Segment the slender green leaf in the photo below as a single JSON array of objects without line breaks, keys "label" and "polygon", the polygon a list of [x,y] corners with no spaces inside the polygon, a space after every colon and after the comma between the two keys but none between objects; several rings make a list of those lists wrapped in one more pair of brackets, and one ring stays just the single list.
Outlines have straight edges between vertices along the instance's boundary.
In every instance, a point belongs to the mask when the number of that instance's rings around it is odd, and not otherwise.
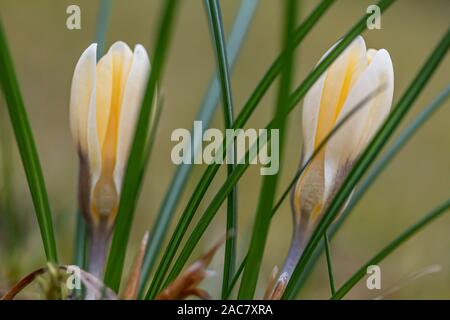
[{"label": "slender green leaf", "polygon": [[76,227],[76,231],[74,257],[75,264],[81,268],[85,269],[87,265],[86,263],[87,253],[87,230],[85,222],[81,213],[77,211]]},{"label": "slender green leaf", "polygon": [[[186,164],[182,163],[177,169],[167,191],[149,239],[143,264],[139,293],[139,297],[143,297],[146,282],[157,258],[170,223],[173,217],[177,205],[185,188],[193,164]],[[253,17],[259,0],[241,0],[240,6],[227,41],[227,55],[229,59],[229,69],[232,70],[238,55],[240,49]],[[211,81],[198,113],[196,119],[202,122],[204,131],[208,128],[213,116],[220,97],[220,86],[217,74],[214,74]],[[192,141],[193,149],[192,155],[197,154],[200,148],[202,142],[201,138]]]},{"label": "slender green leaf", "polygon": [[[88,243],[87,228],[83,217],[81,213],[77,210],[76,217],[75,242],[74,251],[74,261],[75,265],[80,267],[81,269],[86,270],[87,264],[87,249]],[[85,293],[84,287],[80,290],[76,290],[75,295],[78,299],[82,299]]]},{"label": "slender green leaf", "polygon": [[164,5],[156,42],[153,63],[142,104],[127,164],[118,211],[112,242],[105,274],[105,284],[117,292],[120,286],[127,245],[131,228],[134,213],[146,166],[145,159],[149,151],[146,147],[149,138],[151,117],[154,112],[153,107],[153,102],[156,95],[156,85],[162,73],[164,61],[166,57],[175,14],[178,3],[179,4],[178,0],[167,0]]},{"label": "slender green leaf", "polygon": [[0,219],[2,223],[0,226],[0,232],[7,235],[3,237],[5,240],[5,246],[10,254],[13,255],[13,253],[20,244],[20,242],[25,240],[21,234],[21,222],[22,216],[15,207],[14,196],[13,167],[14,167],[13,148],[14,138],[7,122],[9,121],[7,113],[7,107],[3,108],[3,99],[1,99],[0,110],[0,164],[1,174],[0,188],[1,192],[0,197]]},{"label": "slender green leaf", "polygon": [[[243,273],[240,290],[238,295],[239,299],[252,299],[254,295],[262,261],[271,219],[271,210],[275,197],[279,175],[279,170],[276,174],[265,176],[263,180],[256,213],[248,254],[246,259],[247,263]],[[286,113],[286,116],[282,117],[275,127],[279,132],[279,163],[282,162],[284,146],[285,130],[287,119],[287,114],[285,110],[288,104],[294,66],[294,55],[293,34],[297,18],[298,0],[289,0],[285,5],[285,11],[284,16],[285,26],[283,32],[283,44],[286,54],[286,62],[283,67],[277,101],[275,107],[275,118],[277,119],[280,113]],[[274,149],[270,152],[276,152]]]},{"label": "slender green leaf", "polygon": [[284,293],[283,298],[294,298],[298,291],[299,287],[299,279],[314,251],[325,231],[334,219],[350,195],[354,188],[386,143],[408,111],[417,97],[425,86],[441,61],[445,56],[450,45],[450,28],[446,33],[420,71],[389,116],[356,163],[353,167],[334,198],[331,202],[322,219],[313,233],[305,248],[304,252],[297,265],[288,284]]},{"label": "slender green leaf", "polygon": [[97,44],[97,56],[100,57],[104,53],[106,35],[108,27],[112,4],[114,0],[101,0],[97,16],[97,20],[95,37],[95,41]]},{"label": "slender green leaf", "polygon": [[410,227],[399,236],[382,249],[348,279],[336,293],[332,295],[331,300],[340,300],[349,292],[354,285],[367,274],[367,268],[372,265],[377,265],[381,262],[390,254],[398,248],[402,244],[430,223],[447,211],[450,207],[450,198],[448,200],[428,213],[420,220]]},{"label": "slender green leaf", "polygon": [[9,51],[6,37],[3,28],[2,22],[0,20],[0,75],[1,85],[7,104],[9,114],[28,183],[32,198],[41,234],[46,255],[49,262],[57,263],[57,252],[53,227],[51,212],[46,189],[41,167],[36,147],[20,90]]},{"label": "slender green leaf", "polygon": [[325,249],[326,255],[327,269],[329,277],[329,281],[331,293],[333,295],[335,294],[336,290],[335,291],[334,278],[332,265],[331,252],[328,237],[326,231],[324,234],[323,241]]},{"label": "slender green leaf", "polygon": [[247,255],[243,258],[243,260],[239,266],[232,280],[231,281],[226,293],[225,294],[222,298],[225,299],[229,299],[231,294],[245,267],[246,263]]},{"label": "slender green leaf", "polygon": [[[163,282],[164,277],[173,259],[179,245],[204,195],[220,166],[219,164],[210,164],[202,176],[191,197],[178,223],[162,259],[159,265],[149,289],[146,295],[146,299],[150,299],[154,297],[159,290]],[[255,90],[247,101],[235,122],[233,128],[241,128],[249,118],[263,96],[280,71],[285,61],[285,53],[283,52],[278,57],[266,73],[257,86]],[[323,0],[310,15],[296,30],[294,37],[294,44],[298,45],[333,2],[335,0]],[[386,0],[379,3],[382,4],[381,10],[385,10],[385,6],[395,0]],[[323,70],[309,77],[311,78],[318,77]],[[343,46],[338,45],[335,50],[343,50]],[[325,63],[331,63],[335,57]],[[305,85],[311,86],[314,82]],[[291,106],[290,110],[295,107]]]},{"label": "slender green leaf", "polygon": [[[223,111],[224,117],[225,129],[230,129],[233,125],[234,117],[232,91],[228,66],[228,62],[220,4],[218,0],[205,0],[205,6],[206,6],[212,32],[214,42],[221,86]],[[227,288],[230,279],[233,277],[236,257],[236,244],[237,222],[237,189],[236,185],[228,196],[227,205],[227,213],[226,234],[228,235],[226,239],[223,278],[223,288]],[[227,164],[227,172],[228,176],[233,172],[236,154],[236,145],[232,153],[232,160],[230,164]]]}]

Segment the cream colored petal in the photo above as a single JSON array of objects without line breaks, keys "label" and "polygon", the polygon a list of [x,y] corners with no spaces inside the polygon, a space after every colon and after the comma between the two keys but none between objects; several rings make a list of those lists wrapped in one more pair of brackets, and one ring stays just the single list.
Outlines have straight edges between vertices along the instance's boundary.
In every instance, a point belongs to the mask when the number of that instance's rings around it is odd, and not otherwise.
[{"label": "cream colored petal", "polygon": [[[364,39],[359,36],[342,53],[312,87],[305,97],[303,109],[304,152],[303,159],[304,164],[311,157],[314,151],[326,137],[332,129],[343,106],[348,93],[367,64],[367,61],[365,56],[366,50]],[[315,161],[319,161],[323,164],[315,167],[324,169],[324,154],[323,150],[317,157]],[[337,44],[336,42],[320,60],[321,62]],[[325,172],[319,174],[324,178]],[[321,203],[325,203],[325,198],[323,198]],[[321,184],[326,184],[323,179]],[[324,191],[321,195],[325,195]]]},{"label": "cream colored petal", "polygon": [[98,136],[98,130],[96,118],[96,92],[94,91],[92,95],[89,107],[89,111],[87,125],[88,151],[88,159],[90,176],[91,192],[92,193],[95,186],[100,177],[102,164],[101,147]]},{"label": "cream colored petal", "polygon": [[[326,102],[331,100],[330,96],[333,83],[342,83],[343,76],[336,72],[336,69],[345,70],[349,54],[353,51],[349,48],[356,45],[356,48],[360,48],[359,52],[363,55],[365,48],[365,44],[362,37],[358,37],[341,55],[320,77],[308,91],[305,96],[303,104],[303,136],[304,140],[303,155],[303,164],[305,164],[312,155],[315,149],[320,143],[320,141],[316,141],[316,138],[323,139],[323,135],[324,133],[317,135],[317,130],[319,118],[319,114],[322,102],[322,98],[327,105],[323,105],[321,109],[329,109],[333,108],[333,103]],[[316,66],[338,45],[340,41],[338,41],[328,49],[320,59]],[[325,81],[327,80],[327,88],[326,97],[323,98]],[[330,77],[327,76],[330,70],[333,72],[334,76]],[[324,124],[321,125],[321,130],[325,132],[324,128]],[[336,99],[336,94],[332,96]],[[336,75],[340,75],[339,79]],[[343,67],[339,68],[338,67],[344,65]]]},{"label": "cream colored petal", "polygon": [[79,59],[74,72],[71,88],[70,105],[70,122],[72,134],[74,141],[83,153],[85,156],[87,153],[88,146],[87,137],[87,122],[91,98],[95,90],[95,80],[96,56],[97,44],[93,43],[83,53]]},{"label": "cream colored petal", "polygon": [[114,177],[117,190],[121,189],[122,178],[129,151],[134,135],[134,131],[142,100],[145,91],[150,69],[150,62],[144,46],[137,44],[134,50],[133,59],[126,84],[125,86],[121,108],[118,133],[118,140],[116,162],[114,173]]},{"label": "cream colored petal", "polygon": [[339,121],[370,94],[374,92],[379,88],[384,86],[383,91],[379,93],[373,98],[363,107],[354,114],[337,132],[331,139],[326,147],[325,162],[325,197],[329,196],[335,186],[335,181],[338,174],[345,172],[348,168],[349,164],[353,163],[364,149],[376,131],[380,127],[390,110],[392,102],[393,92],[393,69],[391,60],[386,50],[379,50],[373,55],[371,64],[364,71],[350,92],[337,121]]},{"label": "cream colored petal", "polygon": [[372,62],[373,58],[378,51],[378,50],[370,48],[370,49],[367,50],[367,55],[366,53],[368,63],[370,64]]},{"label": "cream colored petal", "polygon": [[[302,110],[302,117],[303,139],[304,141],[303,146],[302,165],[304,165],[313,154],[315,147],[315,141],[318,117],[323,89],[324,84],[328,70],[326,70],[312,86],[305,95]],[[339,41],[328,49],[318,62],[315,67],[331,52],[340,41]]]},{"label": "cream colored petal", "polygon": [[[385,120],[389,113],[392,105],[394,88],[394,75],[392,62],[389,54],[386,50],[382,49],[377,51],[373,57],[372,62],[368,69],[367,73],[373,73],[373,75],[367,75],[368,78],[375,79],[375,83],[378,83],[378,87],[381,87],[382,92],[381,92],[374,98],[372,103],[369,107],[369,112],[361,139],[360,144],[357,149],[361,153]],[[373,90],[377,90],[373,81],[370,83],[374,86]]]},{"label": "cream colored petal", "polygon": [[105,138],[109,116],[111,104],[113,80],[113,61],[111,51],[110,49],[107,54],[102,57],[99,61],[97,65],[96,72],[97,77],[96,92],[96,110],[94,116],[96,123],[97,130],[97,134],[99,141],[99,145],[102,146]]},{"label": "cream colored petal", "polygon": [[318,118],[321,99],[322,94],[326,76],[326,71],[316,82],[307,93],[304,98],[302,118],[303,134],[304,143],[303,152],[303,161],[302,165],[304,165],[312,155],[315,149],[315,140]]},{"label": "cream colored petal", "polygon": [[111,114],[111,108],[120,108],[120,102],[122,98],[125,85],[131,63],[133,56],[131,49],[123,42],[120,41],[113,44],[108,51],[106,55],[101,58],[97,66],[97,113],[96,111],[98,133],[100,144],[103,147]]},{"label": "cream colored petal", "polygon": [[333,63],[328,70],[323,88],[318,115],[318,119],[315,139],[315,148],[317,148],[323,140],[333,128],[346,100],[348,94],[364,69],[367,65],[366,52],[366,47],[363,38],[359,35]]}]

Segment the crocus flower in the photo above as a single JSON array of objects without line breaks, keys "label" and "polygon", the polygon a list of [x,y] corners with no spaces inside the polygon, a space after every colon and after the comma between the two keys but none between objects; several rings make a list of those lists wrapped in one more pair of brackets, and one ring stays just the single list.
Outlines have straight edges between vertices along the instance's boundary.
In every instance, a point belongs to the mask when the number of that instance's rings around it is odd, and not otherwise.
[{"label": "crocus flower", "polygon": [[115,42],[97,64],[97,47],[95,43],[91,45],[84,51],[76,65],[72,81],[70,104],[70,115],[72,135],[78,151],[80,163],[79,190],[79,200],[81,210],[87,222],[91,239],[91,259],[98,262],[91,262],[94,266],[90,270],[94,275],[99,275],[103,266],[106,245],[116,216],[126,162],[134,134],[134,130],[150,68],[149,58],[144,47],[138,44],[133,51],[123,42]]},{"label": "crocus flower", "polygon": [[303,167],[321,143],[340,120],[367,97],[381,88],[377,94],[351,116],[335,133],[302,173],[292,191],[291,201],[294,218],[294,232],[290,250],[281,275],[281,281],[286,282],[289,278],[302,253],[307,240],[319,221],[358,157],[366,147],[389,113],[392,104],[394,79],[392,62],[387,51],[383,49],[377,50],[367,49],[363,38],[359,35],[332,64],[311,88],[306,95],[303,104],[303,151],[301,167]]}]

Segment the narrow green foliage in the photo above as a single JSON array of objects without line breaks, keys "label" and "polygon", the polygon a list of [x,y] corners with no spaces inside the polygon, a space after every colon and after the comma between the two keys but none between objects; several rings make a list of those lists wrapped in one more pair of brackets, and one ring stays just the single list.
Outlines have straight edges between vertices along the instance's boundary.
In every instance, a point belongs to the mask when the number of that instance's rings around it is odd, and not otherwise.
[{"label": "narrow green foliage", "polygon": [[332,295],[331,300],[337,300],[342,299],[353,287],[361,279],[367,274],[367,268],[372,265],[377,265],[385,259],[390,254],[398,248],[402,244],[430,223],[445,213],[450,207],[450,198],[442,204],[428,213],[420,220],[410,227],[391,242],[374,256],[349,278],[336,293]]},{"label": "narrow green foliage", "polygon": [[[229,72],[227,55],[222,21],[220,4],[218,0],[205,0],[205,3],[212,31],[215,48],[222,94],[222,102],[224,117],[225,129],[232,128],[234,119],[232,92]],[[237,188],[236,185],[228,196],[227,205],[227,218],[226,231],[227,237],[225,247],[224,269],[223,276],[223,288],[227,288],[230,280],[232,278],[234,271],[236,256],[237,211]],[[232,162],[227,165],[227,172],[228,176],[233,172],[236,154],[236,146],[232,153]]]},{"label": "narrow green foliage", "polygon": [[104,53],[106,35],[109,23],[109,19],[113,0],[101,0],[97,16],[97,22],[96,29],[95,40],[97,44],[97,55],[100,56]]},{"label": "narrow green foliage", "polygon": [[0,78],[2,90],[6,101],[10,118],[25,172],[32,198],[46,255],[49,262],[57,263],[57,253],[51,213],[47,193],[36,147],[21,93],[14,69],[12,60],[9,51],[6,37],[3,28],[1,20],[0,23]]},{"label": "narrow green foliage", "polygon": [[87,235],[87,228],[83,217],[81,213],[77,211],[76,226],[76,231],[75,244],[74,257],[75,265],[85,269],[87,265],[86,263]]},{"label": "narrow green foliage", "polygon": [[155,47],[154,58],[136,127],[133,141],[127,163],[116,221],[116,225],[113,236],[112,242],[105,273],[105,284],[117,292],[120,286],[126,251],[128,241],[134,214],[147,162],[145,160],[149,152],[146,148],[150,132],[150,124],[153,112],[153,102],[156,96],[156,85],[162,73],[164,62],[166,57],[176,9],[179,3],[178,0],[167,0],[163,8],[162,19],[159,27],[157,40]]},{"label": "narrow green foliage", "polygon": [[[244,270],[238,297],[240,299],[252,299],[255,291],[269,229],[272,215],[271,209],[275,198],[279,175],[279,171],[274,175],[265,176],[263,180],[254,222],[252,235],[249,249],[246,261],[248,261]],[[285,129],[287,118],[286,108],[288,103],[294,66],[294,51],[293,34],[297,18],[298,0],[289,0],[285,5],[284,21],[286,22],[283,32],[283,45],[285,49],[286,62],[283,67],[277,101],[275,107],[275,119],[279,119],[274,127],[279,130],[279,162],[281,162],[284,147]],[[286,115],[280,117],[283,112]]]},{"label": "narrow green foliage", "polygon": [[336,291],[335,289],[334,278],[333,270],[332,266],[331,251],[329,242],[327,232],[324,233],[323,241],[325,249],[326,255],[327,269],[329,277],[329,282],[330,286],[331,294],[334,295]]}]

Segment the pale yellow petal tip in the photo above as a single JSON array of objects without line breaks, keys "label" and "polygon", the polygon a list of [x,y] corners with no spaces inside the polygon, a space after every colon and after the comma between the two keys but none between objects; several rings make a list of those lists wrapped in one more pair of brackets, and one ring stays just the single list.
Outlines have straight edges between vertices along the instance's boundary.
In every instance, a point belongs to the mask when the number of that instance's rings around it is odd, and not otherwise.
[{"label": "pale yellow petal tip", "polygon": [[88,56],[90,58],[95,57],[96,59],[97,49],[97,43],[92,43],[82,54],[80,57],[80,61],[83,57]]},{"label": "pale yellow petal tip", "polygon": [[134,56],[140,58],[144,58],[149,64],[150,62],[149,57],[147,51],[144,46],[140,44],[136,44],[134,48],[134,53],[133,51]]},{"label": "pale yellow petal tip", "polygon": [[369,50],[368,48],[366,55],[368,64],[371,64],[373,60],[373,58],[376,54],[378,51],[378,50],[370,48]]},{"label": "pale yellow petal tip", "polygon": [[353,41],[353,43],[360,45],[365,47],[366,45],[365,41],[363,37],[364,36],[358,35]]},{"label": "pale yellow petal tip", "polygon": [[376,50],[376,52],[373,56],[375,59],[375,57],[379,57],[379,59],[382,59],[384,63],[386,63],[392,67],[392,61],[389,52],[385,49],[378,49],[380,50]]},{"label": "pale yellow petal tip", "polygon": [[116,42],[112,44],[109,50],[109,52],[117,52],[126,51],[130,53],[132,52],[129,46],[125,42],[121,41],[116,41]]},{"label": "pale yellow petal tip", "polygon": [[143,45],[138,43],[138,44],[135,45],[134,49],[134,53],[140,52],[144,51],[142,52],[146,52],[144,53],[147,54],[147,52],[144,46]]}]

